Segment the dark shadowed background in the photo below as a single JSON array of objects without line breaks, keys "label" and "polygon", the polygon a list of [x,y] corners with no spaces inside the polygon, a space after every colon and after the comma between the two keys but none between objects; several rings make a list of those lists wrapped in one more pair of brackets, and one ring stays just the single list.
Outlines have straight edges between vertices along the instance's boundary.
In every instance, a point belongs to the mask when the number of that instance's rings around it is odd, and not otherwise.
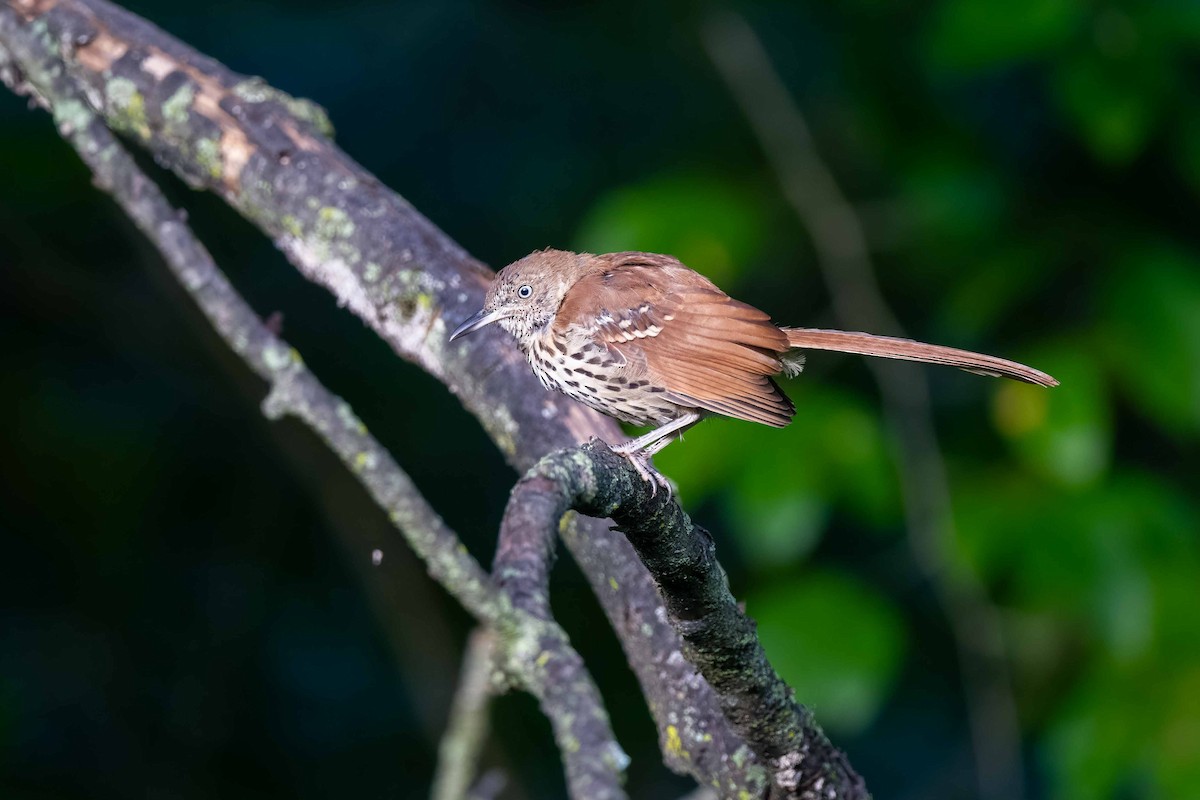
[{"label": "dark shadowed background", "polygon": [[[911,336],[1024,359],[1063,380],[1052,392],[945,370],[928,372],[954,507],[946,528],[950,569],[979,579],[1000,611],[1030,798],[1200,798],[1200,236],[1200,5],[1185,3],[996,0],[925,2],[916,9],[860,0],[840,3],[737,2],[809,121],[819,150],[865,224],[882,289]],[[268,424],[257,410],[265,389],[217,340],[138,233],[97,190],[45,114],[0,91],[0,795],[13,798],[420,797],[426,793],[469,619],[435,587],[352,478],[297,423]],[[498,267],[541,246],[669,251],[785,324],[835,324],[807,233],[788,205],[755,137],[701,44],[705,13],[683,3],[351,2],[168,3],[138,0],[125,5],[222,62],[328,108],[342,147],[484,261]],[[783,432],[726,420],[706,422],[659,458],[693,516],[713,531],[735,593],[757,620],[770,656],[881,798],[975,798],[977,790],[962,677],[947,616],[907,547],[898,475],[878,393],[861,360],[817,353],[789,389],[800,413]],[[330,388],[347,398],[484,562],[514,474],[455,400],[300,277],[266,240],[219,202],[166,182],[220,263],[260,313],[283,312],[285,334]],[[591,665],[632,762],[628,790],[637,798],[673,798],[689,788],[660,765],[651,718],[586,586],[567,557],[556,567],[554,609]],[[561,769],[545,722],[527,696],[500,699],[486,764],[507,770],[511,798],[562,797]]]}]

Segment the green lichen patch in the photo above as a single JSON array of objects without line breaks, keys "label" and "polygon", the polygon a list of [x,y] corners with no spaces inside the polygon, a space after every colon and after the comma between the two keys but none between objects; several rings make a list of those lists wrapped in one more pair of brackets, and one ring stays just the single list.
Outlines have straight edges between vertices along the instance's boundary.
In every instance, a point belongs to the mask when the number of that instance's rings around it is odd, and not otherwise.
[{"label": "green lichen patch", "polygon": [[319,209],[315,225],[315,235],[328,240],[337,239],[346,239],[352,237],[355,231],[355,224],[343,210],[331,206],[324,206]]},{"label": "green lichen patch", "polygon": [[677,758],[690,759],[690,754],[684,747],[677,728],[675,725],[668,725],[666,729],[666,736],[665,749],[667,753]]},{"label": "green lichen patch", "polygon": [[393,272],[377,284],[378,288],[376,295],[384,303],[394,303],[401,318],[407,320],[419,314],[430,313],[437,304],[437,296],[444,288],[444,284],[422,270],[403,269]]},{"label": "green lichen patch", "polygon": [[162,114],[168,125],[174,127],[181,128],[187,125],[189,113],[195,96],[195,88],[189,83],[185,83],[176,90],[162,105]]},{"label": "green lichen patch", "polygon": [[223,172],[223,167],[219,141],[209,138],[199,138],[195,145],[195,159],[197,164],[206,174],[215,179],[221,179]]},{"label": "green lichen patch", "polygon": [[261,76],[252,76],[232,86],[232,93],[245,101],[253,103],[260,103],[269,100],[282,93],[272,87]]},{"label": "green lichen patch", "polygon": [[263,361],[267,368],[274,372],[278,372],[283,370],[295,363],[292,349],[283,345],[275,344],[271,344],[264,348],[262,355]]},{"label": "green lichen patch", "polygon": [[286,233],[294,237],[299,238],[303,235],[303,228],[298,218],[290,214],[284,214],[280,219],[280,225]]},{"label": "green lichen patch", "polygon": [[346,429],[360,435],[365,435],[367,432],[367,427],[357,416],[347,402],[342,401],[337,404],[336,413],[340,421]]},{"label": "green lichen patch", "polygon": [[333,138],[335,130],[325,109],[318,104],[308,99],[294,97],[271,86],[262,78],[255,76],[242,81],[235,85],[232,90],[233,94],[248,102],[259,103],[274,101],[284,106],[291,115],[312,125],[321,135]]},{"label": "green lichen patch", "polygon": [[145,99],[133,81],[126,78],[116,77],[109,80],[105,87],[105,103],[110,112],[112,124],[118,129],[135,134],[142,139],[148,139],[151,133],[146,114]]},{"label": "green lichen patch", "polygon": [[507,406],[497,405],[488,409],[489,415],[484,420],[484,425],[500,450],[507,456],[512,457],[517,453],[517,437],[519,433],[519,426]]},{"label": "green lichen patch", "polygon": [[53,110],[55,120],[61,132],[68,135],[73,132],[84,129],[94,118],[93,112],[82,102],[72,99],[68,99],[54,105]]}]

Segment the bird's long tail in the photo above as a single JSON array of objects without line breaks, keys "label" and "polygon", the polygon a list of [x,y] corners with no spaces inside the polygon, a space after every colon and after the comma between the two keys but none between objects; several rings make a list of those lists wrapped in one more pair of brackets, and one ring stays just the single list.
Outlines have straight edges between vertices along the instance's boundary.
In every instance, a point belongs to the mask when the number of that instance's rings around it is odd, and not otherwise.
[{"label": "bird's long tail", "polygon": [[783,328],[790,346],[794,348],[838,351],[848,353],[953,366],[971,372],[990,376],[1005,377],[1046,387],[1059,386],[1059,381],[1044,372],[1016,362],[979,353],[948,347],[928,344],[906,339],[855,332],[801,328]]}]

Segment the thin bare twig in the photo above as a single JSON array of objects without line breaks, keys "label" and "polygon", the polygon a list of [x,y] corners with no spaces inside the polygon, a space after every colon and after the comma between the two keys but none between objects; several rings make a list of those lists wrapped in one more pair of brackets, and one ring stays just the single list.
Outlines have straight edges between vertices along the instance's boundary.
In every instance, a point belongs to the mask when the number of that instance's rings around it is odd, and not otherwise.
[{"label": "thin bare twig", "polygon": [[439,757],[430,800],[468,800],[482,749],[488,733],[489,707],[495,691],[492,683],[494,636],[489,630],[480,628],[469,636],[463,659],[459,683],[451,709],[446,731],[439,746]]},{"label": "thin bare twig", "polygon": [[[951,568],[947,554],[953,534],[949,484],[933,421],[925,374],[906,365],[868,360],[886,407],[888,422],[898,443],[908,542],[916,564],[934,588],[954,634],[959,657],[981,798],[1015,800],[1023,795],[1023,773],[1018,716],[1007,661],[1001,621],[982,584],[969,570]],[[728,13],[710,19],[702,31],[706,50],[752,126],[786,196],[810,234],[837,316],[846,328],[903,336],[903,332],[878,286],[862,224],[819,155],[801,111],[775,71],[761,41],[742,17]]]},{"label": "thin bare twig", "polygon": [[501,769],[495,768],[487,771],[481,776],[470,790],[467,796],[467,800],[495,800],[507,786],[507,778]]}]

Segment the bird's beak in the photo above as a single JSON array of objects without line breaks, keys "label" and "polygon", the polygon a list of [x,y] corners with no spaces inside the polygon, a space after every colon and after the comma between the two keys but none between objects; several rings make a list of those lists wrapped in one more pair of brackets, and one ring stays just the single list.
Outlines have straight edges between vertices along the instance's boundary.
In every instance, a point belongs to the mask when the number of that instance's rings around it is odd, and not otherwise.
[{"label": "bird's beak", "polygon": [[507,315],[500,311],[488,311],[485,307],[468,318],[459,326],[452,333],[449,338],[451,342],[458,338],[466,335],[506,317]]}]

